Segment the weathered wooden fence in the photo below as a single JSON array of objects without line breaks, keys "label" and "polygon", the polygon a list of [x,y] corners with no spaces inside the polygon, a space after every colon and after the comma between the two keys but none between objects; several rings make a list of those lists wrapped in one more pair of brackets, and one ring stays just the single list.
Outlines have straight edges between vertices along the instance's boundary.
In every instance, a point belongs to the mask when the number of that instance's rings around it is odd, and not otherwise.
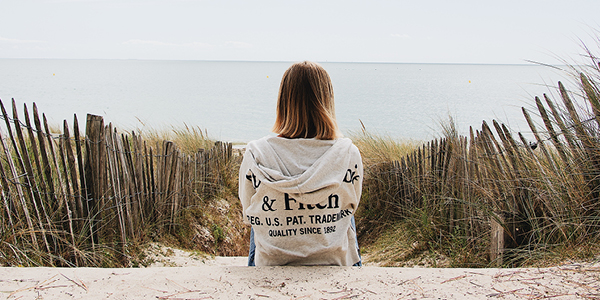
[{"label": "weathered wooden fence", "polygon": [[[0,101],[0,106],[6,127],[0,131],[2,150],[0,157],[0,193],[2,209],[0,228],[1,240],[6,243],[5,251],[14,251],[16,256],[32,259],[37,264],[70,266],[85,265],[87,251],[109,246],[120,250],[121,258],[126,260],[127,246],[130,241],[139,240],[144,232],[150,227],[163,230],[171,228],[182,210],[193,205],[200,205],[203,199],[213,196],[222,184],[221,170],[232,158],[232,145],[218,142],[212,149],[200,149],[193,155],[183,154],[173,142],[165,141],[160,144],[150,145],[134,132],[130,134],[119,133],[110,125],[105,125],[101,116],[87,115],[85,136],[81,136],[76,115],[71,129],[65,120],[61,134],[50,133],[45,115],[40,116],[34,103],[32,116],[24,105],[24,123],[20,118],[13,98],[11,117]],[[27,249],[33,249],[35,253],[26,253]]]},{"label": "weathered wooden fence", "polygon": [[600,189],[600,106],[597,87],[592,87],[586,77],[582,74],[582,85],[593,115],[583,115],[575,106],[569,94],[560,82],[559,89],[564,106],[562,110],[544,94],[545,105],[536,97],[536,104],[545,130],[541,133],[524,107],[523,113],[531,129],[532,141],[528,141],[520,132],[516,138],[506,126],[494,121],[492,128],[484,121],[481,130],[471,130],[469,138],[453,134],[430,142],[398,161],[374,166],[369,170],[365,180],[371,181],[373,188],[369,190],[369,198],[377,201],[366,201],[360,204],[371,210],[379,211],[382,218],[405,218],[419,212],[424,214],[439,233],[448,236],[456,233],[467,236],[473,244],[479,243],[488,244],[491,262],[502,264],[505,251],[524,246],[568,240],[592,232],[598,232],[600,209],[599,193]]}]

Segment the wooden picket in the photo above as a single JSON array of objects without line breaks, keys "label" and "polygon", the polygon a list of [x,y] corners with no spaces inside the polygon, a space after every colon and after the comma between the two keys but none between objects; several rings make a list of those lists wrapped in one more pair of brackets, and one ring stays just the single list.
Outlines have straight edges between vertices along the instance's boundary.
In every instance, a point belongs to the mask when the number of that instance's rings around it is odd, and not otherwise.
[{"label": "wooden picket", "polygon": [[[24,242],[37,251],[46,253],[43,264],[62,266],[77,266],[85,264],[79,247],[95,249],[99,244],[121,244],[121,254],[127,253],[127,246],[130,242],[139,240],[144,229],[152,223],[172,229],[181,211],[191,206],[200,204],[205,199],[214,195],[221,180],[216,169],[233,158],[231,144],[217,143],[213,149],[198,149],[197,154],[189,155],[183,154],[172,141],[164,141],[161,147],[149,147],[140,135],[120,133],[110,124],[105,125],[102,116],[87,115],[85,136],[80,136],[78,117],[74,116],[72,136],[66,119],[63,124],[63,134],[51,134],[44,114],[43,126],[35,104],[32,115],[24,105],[24,124],[20,119],[14,99],[12,105],[12,116],[8,115],[4,106],[0,101],[0,107],[6,127],[0,133],[3,149],[0,161],[0,204],[2,208],[1,228],[13,231],[13,243]],[[18,234],[30,236],[28,243],[19,238]],[[124,254],[123,263],[128,259]]]}]

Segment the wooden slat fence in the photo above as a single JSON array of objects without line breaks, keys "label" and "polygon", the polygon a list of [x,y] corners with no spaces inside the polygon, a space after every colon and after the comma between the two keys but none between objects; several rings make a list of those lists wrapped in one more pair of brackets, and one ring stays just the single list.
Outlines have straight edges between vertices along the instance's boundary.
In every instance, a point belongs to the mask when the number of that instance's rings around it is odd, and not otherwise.
[{"label": "wooden slat fence", "polygon": [[203,199],[208,199],[217,193],[224,182],[219,170],[233,159],[232,144],[217,142],[212,149],[200,149],[193,155],[184,154],[172,141],[165,141],[161,144],[150,145],[134,132],[130,134],[120,133],[110,124],[105,125],[102,116],[87,115],[85,136],[81,136],[77,116],[74,117],[72,132],[65,119],[61,134],[50,133],[45,114],[41,118],[34,103],[31,117],[25,104],[23,112],[25,122],[21,121],[13,98],[11,117],[0,101],[0,106],[6,127],[0,131],[2,150],[0,157],[0,193],[2,209],[0,224],[0,240],[4,241],[3,251],[13,251],[15,256],[30,261],[32,265],[44,265],[67,266],[90,265],[86,251],[95,251],[108,246],[117,249],[124,264],[127,263],[128,245],[133,241],[139,241],[146,230],[151,226],[157,230],[171,230],[181,212],[188,207],[202,204]]},{"label": "wooden slat fence", "polygon": [[489,249],[490,259],[493,264],[501,265],[506,259],[507,250],[556,243],[593,232],[597,234],[600,223],[600,134],[600,106],[597,88],[592,86],[583,74],[582,80],[593,115],[589,117],[576,109],[567,90],[559,83],[560,93],[564,107],[562,111],[544,94],[545,105],[536,97],[536,104],[545,130],[541,132],[527,110],[523,108],[523,113],[530,127],[533,140],[528,141],[521,132],[515,136],[506,126],[494,121],[491,127],[484,121],[480,130],[471,129],[469,138],[451,133],[444,138],[432,140],[398,161],[376,165],[367,170],[367,186],[374,186],[368,192],[368,200],[360,204],[368,210],[379,211],[380,218],[426,218],[435,228],[436,234],[448,237],[457,233],[476,245],[483,245]]}]

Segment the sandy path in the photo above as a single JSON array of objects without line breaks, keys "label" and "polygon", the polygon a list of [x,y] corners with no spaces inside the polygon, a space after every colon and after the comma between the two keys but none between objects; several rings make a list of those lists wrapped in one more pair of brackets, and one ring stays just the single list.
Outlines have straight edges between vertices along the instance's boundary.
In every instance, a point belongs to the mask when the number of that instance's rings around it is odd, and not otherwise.
[{"label": "sandy path", "polygon": [[203,266],[112,269],[84,268],[0,268],[0,298],[7,299],[268,299],[484,299],[537,299],[550,297],[556,299],[600,299],[600,264],[576,264],[553,268],[533,269],[450,269],[418,268],[344,267],[244,267],[245,258],[219,258],[212,261],[205,261]]}]

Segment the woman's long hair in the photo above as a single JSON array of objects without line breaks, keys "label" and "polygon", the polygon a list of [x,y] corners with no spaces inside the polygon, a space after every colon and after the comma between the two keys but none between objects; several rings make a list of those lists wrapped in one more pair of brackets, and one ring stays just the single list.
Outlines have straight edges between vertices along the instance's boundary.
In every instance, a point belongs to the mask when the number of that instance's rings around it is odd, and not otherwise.
[{"label": "woman's long hair", "polygon": [[336,121],[333,89],[330,78],[325,69],[318,64],[313,62],[304,61],[293,65],[287,69],[283,76],[280,86],[277,105],[276,120],[272,131],[286,138],[313,138],[327,140],[335,139],[341,136]]}]

